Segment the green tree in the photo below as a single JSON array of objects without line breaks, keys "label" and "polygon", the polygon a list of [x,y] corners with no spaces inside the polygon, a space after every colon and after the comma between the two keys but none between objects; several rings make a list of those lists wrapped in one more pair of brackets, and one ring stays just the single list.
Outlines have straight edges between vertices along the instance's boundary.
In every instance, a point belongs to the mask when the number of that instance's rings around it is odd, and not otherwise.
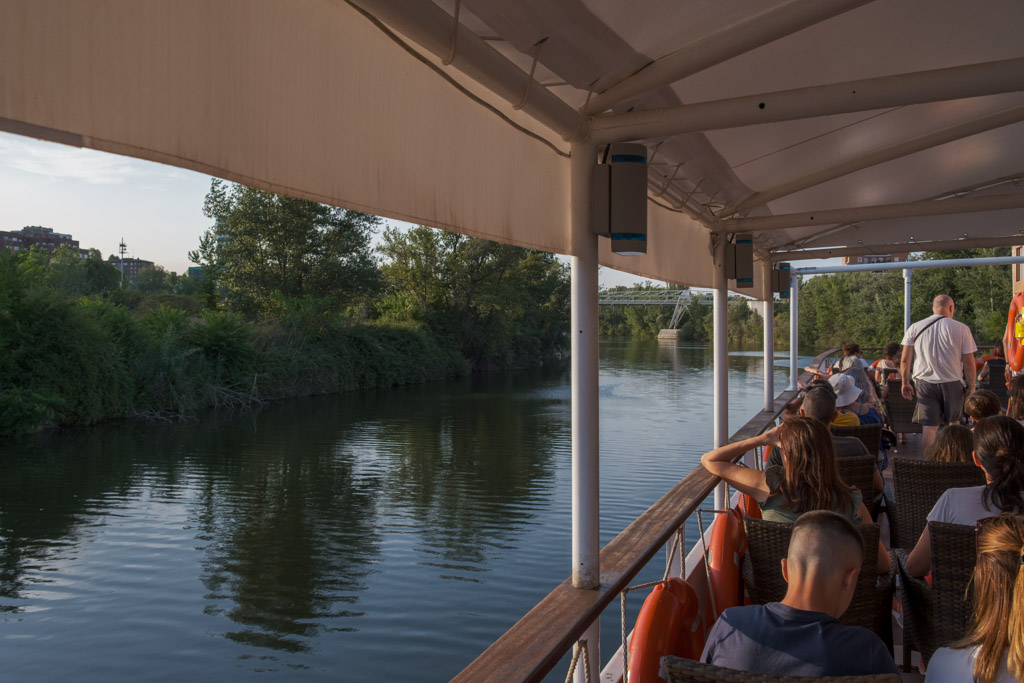
[{"label": "green tree", "polygon": [[380,281],[369,240],[381,219],[368,215],[262,191],[214,179],[204,204],[204,214],[214,220],[214,227],[202,238],[199,250],[189,257],[208,271],[214,270],[230,307],[247,315],[257,315],[270,309],[275,291],[287,298],[329,297],[339,310],[363,296],[377,291]]},{"label": "green tree", "polygon": [[161,266],[156,266],[140,271],[129,285],[144,295],[148,295],[160,293],[170,293],[172,290],[167,271]]},{"label": "green tree", "polygon": [[455,340],[465,357],[476,367],[516,367],[535,364],[544,358],[562,353],[565,349],[569,315],[569,289],[566,268],[550,254],[472,238],[420,226],[406,232],[390,229],[385,231],[380,251],[386,260],[381,269],[389,288],[378,307],[384,317],[394,320],[410,319],[426,324],[438,334]]}]

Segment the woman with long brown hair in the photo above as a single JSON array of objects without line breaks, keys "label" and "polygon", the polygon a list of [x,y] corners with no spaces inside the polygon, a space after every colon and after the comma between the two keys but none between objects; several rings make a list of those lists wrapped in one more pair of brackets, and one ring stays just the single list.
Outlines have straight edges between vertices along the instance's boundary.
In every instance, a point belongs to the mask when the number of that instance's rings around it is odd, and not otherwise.
[{"label": "woman with long brown hair", "polygon": [[1003,514],[982,525],[978,540],[978,557],[974,573],[974,613],[966,637],[950,646],[938,649],[929,662],[926,681],[932,683],[971,681],[978,683],[1008,683],[1024,680],[1024,561],[1024,517]]},{"label": "woman with long brown hair", "polygon": [[[972,460],[984,471],[987,484],[981,486],[952,488],[944,492],[926,518],[931,521],[974,526],[979,521],[1005,512],[1014,513],[1024,511],[1024,426],[1007,416],[994,416],[977,421],[974,431]],[[924,576],[931,570],[931,554],[930,533],[927,525],[917,543],[906,559],[907,572],[914,576]]]},{"label": "woman with long brown hair", "polygon": [[[795,417],[758,436],[717,448],[702,455],[701,462],[706,469],[757,501],[764,520],[793,523],[802,513],[814,510],[830,510],[842,515],[855,524],[870,523],[871,519],[858,490],[847,485],[840,477],[831,434],[821,421],[806,417]],[[784,465],[769,467],[762,472],[734,464],[734,460],[759,446],[769,446],[780,449]],[[889,571],[889,555],[880,542],[878,553],[879,572]]]}]

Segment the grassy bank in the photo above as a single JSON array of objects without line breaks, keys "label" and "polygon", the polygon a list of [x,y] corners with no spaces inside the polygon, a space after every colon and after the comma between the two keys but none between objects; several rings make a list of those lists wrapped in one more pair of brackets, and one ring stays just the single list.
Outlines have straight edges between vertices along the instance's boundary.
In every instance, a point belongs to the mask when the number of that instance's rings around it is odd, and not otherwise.
[{"label": "grassy bank", "polygon": [[413,324],[357,324],[340,317],[322,317],[313,324],[303,320],[289,319],[252,324],[229,312],[207,311],[197,316],[165,306],[137,315],[120,306],[88,298],[71,299],[49,289],[6,289],[0,293],[0,434],[8,435],[31,432],[50,425],[86,425],[109,419],[129,417],[172,418],[193,415],[210,408],[253,406],[267,400],[373,387],[385,387],[443,379],[470,372],[468,362],[424,327]]}]

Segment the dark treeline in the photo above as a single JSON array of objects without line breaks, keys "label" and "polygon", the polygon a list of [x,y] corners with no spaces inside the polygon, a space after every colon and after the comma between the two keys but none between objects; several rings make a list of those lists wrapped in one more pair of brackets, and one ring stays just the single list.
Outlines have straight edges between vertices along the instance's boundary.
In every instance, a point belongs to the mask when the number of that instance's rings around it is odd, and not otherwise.
[{"label": "dark treeline", "polygon": [[[800,289],[800,343],[818,347],[839,345],[845,342],[855,342],[865,346],[881,347],[892,341],[899,342],[903,337],[904,279],[900,269],[875,273],[850,273],[822,275],[805,280]],[[912,274],[911,313],[915,321],[931,315],[932,299],[939,294],[949,294],[956,303],[956,319],[970,326],[978,344],[987,346],[1002,337],[1006,324],[1007,311],[1012,294],[1010,265],[915,269]],[[1010,255],[1008,247],[934,252],[926,255],[929,260],[938,260]]]},{"label": "dark treeline", "polygon": [[87,260],[65,247],[54,253],[0,251],[0,434],[24,433],[49,425],[84,425],[107,419],[136,416],[166,419],[192,415],[207,408],[253,406],[270,399],[437,380],[478,371],[505,371],[534,366],[564,356],[568,344],[569,292],[566,269],[551,255],[419,227],[406,232],[386,229],[378,249],[370,241],[382,222],[378,218],[214,180],[203,209],[213,223],[189,258],[202,268],[203,278],[191,279],[153,267],[122,287],[119,271],[94,252]]},{"label": "dark treeline", "polygon": [[[869,347],[880,347],[903,338],[904,282],[901,269],[886,271],[825,274],[803,279],[800,291],[800,343],[807,348],[823,348],[853,342]],[[971,327],[978,344],[989,345],[1002,336],[1006,323],[1007,310],[1012,293],[1010,265],[916,269],[912,276],[912,319],[918,320],[931,315],[931,300],[938,294],[949,294],[957,302],[956,318]],[[601,333],[606,336],[630,336],[640,338],[653,338],[670,323],[674,306],[603,306],[600,311]],[[759,342],[762,334],[762,319],[741,300],[729,300],[728,320],[730,343]],[[690,341],[710,341],[713,333],[711,307],[694,303],[690,305],[680,324],[681,338]],[[1009,255],[1008,247],[935,252],[927,254],[927,259],[954,259]],[[775,343],[788,344],[789,301],[775,301]]]}]

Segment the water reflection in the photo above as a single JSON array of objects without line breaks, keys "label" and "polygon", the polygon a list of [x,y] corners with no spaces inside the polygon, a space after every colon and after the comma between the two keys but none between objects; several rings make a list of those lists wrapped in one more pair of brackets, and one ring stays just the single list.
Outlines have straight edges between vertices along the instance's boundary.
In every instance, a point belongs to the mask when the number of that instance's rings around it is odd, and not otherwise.
[{"label": "water reflection", "polygon": [[[0,637],[6,674],[16,680],[66,678],[129,682],[159,670],[170,679],[242,679],[257,671],[321,680],[383,678],[449,679],[569,573],[570,410],[568,376],[562,371],[291,401],[252,415],[217,416],[184,425],[117,424],[6,443],[0,457]],[[710,439],[710,352],[706,346],[611,342],[601,345],[602,542],[610,538],[691,469]],[[759,407],[761,360],[753,354],[730,357],[730,401],[734,428]],[[613,650],[618,622],[602,627]]]}]

